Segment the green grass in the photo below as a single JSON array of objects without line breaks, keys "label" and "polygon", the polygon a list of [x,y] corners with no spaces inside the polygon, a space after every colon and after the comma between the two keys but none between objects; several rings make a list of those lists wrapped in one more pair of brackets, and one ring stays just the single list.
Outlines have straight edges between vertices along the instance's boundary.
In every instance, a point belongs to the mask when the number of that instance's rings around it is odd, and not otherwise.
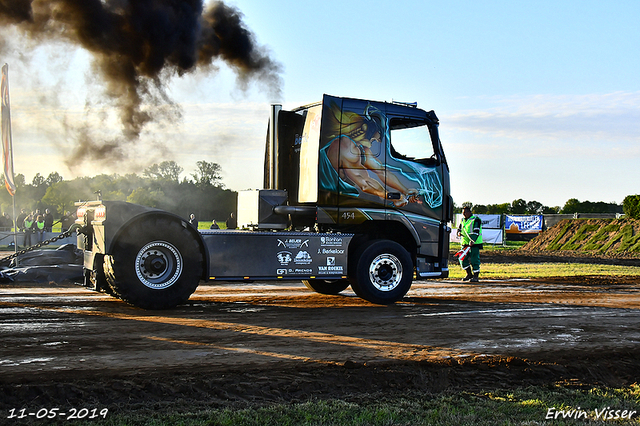
[{"label": "green grass", "polygon": [[[514,279],[552,277],[596,275],[605,276],[621,275],[632,276],[640,276],[640,267],[634,266],[571,263],[481,263],[481,275],[485,278],[505,279],[510,278]],[[505,246],[484,244],[480,254],[481,262],[482,262],[482,251],[515,250],[523,246],[527,242],[513,241],[507,241]],[[465,274],[457,262],[451,262],[449,276],[454,279],[462,278]],[[459,250],[459,244],[451,244],[451,250]]]},{"label": "green grass", "polygon": [[[508,250],[515,250],[520,248],[525,245],[528,241],[512,241],[506,240],[502,245],[486,244],[483,245],[483,250],[497,251]],[[453,250],[454,244],[451,244]]]},{"label": "green grass", "polygon": [[[92,425],[172,425],[193,426],[216,425],[226,426],[255,425],[267,426],[306,425],[312,426],[337,425],[378,425],[382,426],[403,425],[546,425],[605,424],[596,422],[596,410],[600,412],[607,407],[617,410],[637,411],[630,421],[607,421],[606,424],[639,424],[640,402],[640,386],[634,385],[624,388],[572,388],[550,385],[546,387],[529,387],[512,390],[497,390],[478,392],[460,392],[448,394],[434,395],[413,393],[397,398],[371,397],[369,401],[356,403],[340,400],[310,400],[304,403],[280,404],[244,409],[217,409],[193,411],[186,409],[178,413],[124,414],[110,413],[105,420],[94,420],[81,424]],[[573,409],[573,416],[580,415],[578,420],[568,418]],[[555,413],[559,413],[558,418],[551,420],[548,416],[555,417]],[[567,418],[563,419],[560,411],[564,412]]]},{"label": "green grass", "polygon": [[[198,229],[203,230],[209,230],[212,223],[212,221],[199,221],[198,224]],[[220,229],[226,229],[226,222],[224,221],[217,221],[217,223]]]},{"label": "green grass", "polygon": [[[640,276],[640,267],[634,266],[591,264],[567,263],[508,263],[504,264],[492,263],[481,263],[481,277],[486,278],[505,279],[509,278],[514,279],[532,278],[553,277],[594,275],[599,276],[612,276],[617,275],[636,276]],[[449,267],[450,271],[449,276],[454,279],[461,278],[466,274],[457,263],[451,263]]]}]

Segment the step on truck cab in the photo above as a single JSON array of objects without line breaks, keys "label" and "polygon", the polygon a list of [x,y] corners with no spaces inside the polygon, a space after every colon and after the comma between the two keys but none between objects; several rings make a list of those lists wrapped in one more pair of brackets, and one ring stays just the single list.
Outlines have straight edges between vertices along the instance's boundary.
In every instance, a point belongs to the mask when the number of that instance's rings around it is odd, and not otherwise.
[{"label": "step on truck cab", "polygon": [[378,102],[325,95],[321,102],[286,111],[278,105],[272,105],[265,152],[264,189],[239,192],[237,214],[239,230],[196,230],[186,219],[168,212],[122,202],[94,201],[80,204],[78,210],[78,247],[84,250],[85,286],[105,291],[134,305],[149,309],[167,309],[186,302],[200,281],[301,280],[312,290],[325,294],[337,294],[351,286],[357,295],[373,303],[390,304],[402,299],[415,279],[448,277],[449,225],[454,205],[450,194],[449,170],[438,134],[438,119],[434,112],[420,109],[414,104]]}]

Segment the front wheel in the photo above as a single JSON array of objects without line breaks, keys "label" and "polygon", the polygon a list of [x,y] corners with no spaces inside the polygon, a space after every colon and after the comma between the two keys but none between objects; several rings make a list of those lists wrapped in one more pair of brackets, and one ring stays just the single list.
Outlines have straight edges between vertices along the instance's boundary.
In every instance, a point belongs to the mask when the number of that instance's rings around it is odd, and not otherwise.
[{"label": "front wheel", "polygon": [[396,242],[385,240],[377,240],[356,252],[355,267],[355,272],[351,277],[351,286],[355,293],[360,297],[370,302],[378,304],[391,304],[401,300],[410,289],[413,278],[413,264],[410,255],[406,249]]},{"label": "front wheel", "polygon": [[130,304],[146,309],[169,309],[187,301],[196,288],[202,275],[203,267],[203,257],[195,238],[186,227],[176,220],[152,217],[130,227],[128,234],[117,242],[112,250],[113,254],[105,256],[104,268],[107,281],[115,295]]},{"label": "front wheel", "polygon": [[330,295],[337,295],[348,287],[349,287],[350,283],[348,280],[344,279],[327,280],[321,279],[311,279],[307,280],[303,280],[303,282],[307,288],[321,294]]}]

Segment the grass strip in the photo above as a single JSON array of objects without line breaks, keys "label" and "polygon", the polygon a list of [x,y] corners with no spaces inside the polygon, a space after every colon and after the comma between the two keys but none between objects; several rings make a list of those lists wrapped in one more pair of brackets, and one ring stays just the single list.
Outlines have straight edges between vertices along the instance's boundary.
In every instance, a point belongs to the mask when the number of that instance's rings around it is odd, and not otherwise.
[{"label": "grass strip", "polygon": [[[508,264],[500,263],[482,263],[481,268],[482,278],[510,279],[535,278],[552,277],[575,276],[640,276],[640,267],[634,266],[614,265],[592,264],[570,263],[512,263]],[[450,270],[449,274],[450,278],[462,278],[465,274],[459,265],[451,263],[449,268]]]},{"label": "grass strip", "polygon": [[155,426],[170,425],[193,426],[240,426],[244,425],[279,426],[371,425],[376,426],[415,425],[547,425],[640,424],[640,386],[636,384],[625,388],[599,387],[595,388],[569,387],[557,385],[477,392],[461,392],[439,395],[413,393],[397,398],[373,396],[366,402],[352,402],[340,400],[312,400],[302,403],[282,404],[240,409],[218,409],[191,411],[187,409],[178,413],[125,414],[111,413],[106,420],[99,419],[80,424],[99,426],[144,425]]}]

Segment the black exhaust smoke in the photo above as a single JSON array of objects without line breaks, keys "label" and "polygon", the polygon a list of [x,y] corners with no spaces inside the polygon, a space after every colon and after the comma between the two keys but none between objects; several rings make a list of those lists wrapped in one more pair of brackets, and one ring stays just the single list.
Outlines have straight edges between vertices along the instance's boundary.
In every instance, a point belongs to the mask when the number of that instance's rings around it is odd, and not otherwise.
[{"label": "black exhaust smoke", "polygon": [[258,81],[268,88],[271,98],[279,99],[281,86],[280,65],[271,59],[265,49],[256,44],[254,34],[245,27],[239,11],[218,1],[205,6],[202,0],[0,0],[0,25],[16,27],[34,41],[62,40],[86,49],[94,58],[92,66],[103,85],[109,103],[117,108],[122,128],[121,135],[113,139],[95,138],[87,125],[67,123],[67,129],[72,131],[77,144],[67,163],[70,167],[82,160],[118,161],[127,158],[126,146],[137,141],[146,125],[152,122],[180,119],[181,112],[165,91],[167,79],[197,70],[216,71],[215,61],[223,61],[238,75],[238,81],[244,89],[250,81]]}]

